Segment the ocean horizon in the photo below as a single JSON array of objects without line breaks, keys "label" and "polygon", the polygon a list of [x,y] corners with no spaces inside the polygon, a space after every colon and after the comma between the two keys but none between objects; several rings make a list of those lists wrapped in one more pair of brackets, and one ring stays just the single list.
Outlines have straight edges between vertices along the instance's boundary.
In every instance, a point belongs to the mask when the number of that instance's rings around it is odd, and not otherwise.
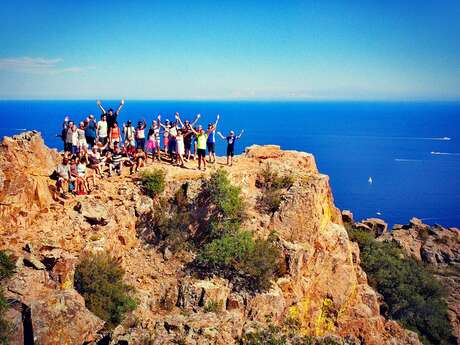
[{"label": "ocean horizon", "polygon": [[[215,120],[217,113],[222,117],[217,129],[222,132],[246,130],[236,149],[236,154],[242,153],[245,147],[255,144],[263,145],[268,144],[280,145],[282,149],[313,152],[320,172],[329,175],[335,202],[339,209],[350,209],[358,220],[371,217],[379,217],[392,224],[406,224],[414,215],[429,224],[460,227],[460,185],[457,177],[460,171],[460,101],[345,101],[229,100],[127,100],[119,118],[119,123],[144,119],[149,123],[158,113],[162,113],[162,119],[171,118],[177,110],[184,119],[192,119],[197,112],[203,114],[200,123],[204,125]],[[13,135],[26,130],[37,130],[41,132],[46,144],[52,148],[62,149],[62,142],[56,135],[60,133],[63,117],[68,115],[77,122],[93,113],[98,119],[100,112],[94,100],[0,100],[0,137]],[[103,100],[103,107],[116,109],[120,100]],[[217,155],[225,155],[225,143],[218,140]]]}]

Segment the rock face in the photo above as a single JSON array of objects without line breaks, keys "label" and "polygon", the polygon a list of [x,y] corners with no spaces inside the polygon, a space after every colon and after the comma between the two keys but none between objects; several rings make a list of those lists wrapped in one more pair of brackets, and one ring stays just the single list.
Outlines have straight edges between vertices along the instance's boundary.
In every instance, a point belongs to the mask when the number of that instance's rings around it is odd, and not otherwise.
[{"label": "rock face", "polygon": [[457,344],[460,344],[460,231],[456,228],[445,228],[438,225],[431,227],[420,220],[413,217],[408,225],[395,225],[392,231],[379,238],[385,240],[394,240],[416,259],[432,266],[433,271],[443,286],[447,287],[448,293],[447,301],[449,309],[449,318],[453,327],[453,333],[456,338]]},{"label": "rock face", "polygon": [[52,202],[51,195],[48,188],[49,184],[49,176],[55,167],[56,152],[46,148],[40,135],[35,132],[26,132],[12,138],[6,136],[0,146],[0,227],[4,229],[9,229],[13,232],[20,231],[31,225],[36,214],[47,211]]},{"label": "rock face", "polygon": [[[200,279],[187,275],[185,265],[193,259],[193,254],[186,252],[165,255],[165,250],[149,245],[136,235],[136,225],[145,214],[160,212],[151,200],[143,195],[134,177],[121,176],[99,181],[96,189],[89,195],[63,201],[53,201],[51,194],[53,181],[47,178],[57,163],[54,151],[47,149],[38,133],[27,133],[4,141],[0,159],[0,198],[1,208],[0,249],[9,249],[18,259],[17,273],[7,285],[8,297],[22,307],[20,312],[30,323],[17,328],[15,340],[33,336],[38,344],[57,344],[58,339],[67,344],[91,343],[101,338],[103,323],[84,307],[84,301],[73,288],[73,273],[78,259],[90,252],[106,251],[117,258],[126,270],[125,281],[135,287],[138,306],[132,316],[114,330],[108,342],[115,344],[171,344],[180,340],[190,344],[233,344],[246,332],[270,323],[281,324],[291,318],[298,322],[301,334],[317,336],[330,335],[347,336],[366,344],[421,344],[415,334],[380,316],[378,296],[368,285],[366,276],[360,267],[358,246],[349,241],[339,210],[335,207],[327,176],[318,173],[313,155],[283,150],[276,146],[251,146],[243,155],[236,157],[236,165],[227,169],[232,182],[240,186],[247,203],[249,216],[243,227],[264,238],[273,230],[278,232],[286,265],[285,274],[274,281],[269,291],[256,294],[236,291],[228,281],[222,278]],[[295,181],[283,197],[279,210],[272,215],[262,214],[256,204],[261,192],[256,186],[256,179],[267,163],[280,175],[291,174]],[[165,194],[171,197],[182,183],[187,182],[189,198],[197,194],[202,178],[209,174],[159,163],[154,163],[165,170],[167,183]]]}]

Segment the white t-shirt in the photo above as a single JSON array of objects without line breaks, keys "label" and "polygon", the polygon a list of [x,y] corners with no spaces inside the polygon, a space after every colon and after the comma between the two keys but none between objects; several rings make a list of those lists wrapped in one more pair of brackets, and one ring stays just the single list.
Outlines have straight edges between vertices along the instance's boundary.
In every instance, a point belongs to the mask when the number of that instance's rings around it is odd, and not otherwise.
[{"label": "white t-shirt", "polygon": [[78,144],[78,130],[74,130],[76,131],[72,131],[72,144],[73,146],[77,146]]},{"label": "white t-shirt", "polygon": [[103,138],[108,136],[107,132],[108,128],[107,121],[104,121],[100,120],[97,127],[98,129],[98,133],[99,137],[103,137]]}]

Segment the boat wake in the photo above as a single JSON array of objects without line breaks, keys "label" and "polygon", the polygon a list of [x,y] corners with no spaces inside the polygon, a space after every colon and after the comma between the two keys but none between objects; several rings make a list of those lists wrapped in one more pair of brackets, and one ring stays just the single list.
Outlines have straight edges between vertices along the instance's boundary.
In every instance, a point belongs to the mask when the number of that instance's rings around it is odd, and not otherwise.
[{"label": "boat wake", "polygon": [[452,156],[460,156],[460,153],[455,153],[443,152],[435,151],[431,151],[432,156],[433,155],[437,155]]},{"label": "boat wake", "polygon": [[25,131],[28,129],[24,128],[10,128],[0,127],[0,130],[19,131]]},{"label": "boat wake", "polygon": [[398,158],[394,159],[394,161],[399,162],[422,162],[422,160],[416,159],[403,159]]}]

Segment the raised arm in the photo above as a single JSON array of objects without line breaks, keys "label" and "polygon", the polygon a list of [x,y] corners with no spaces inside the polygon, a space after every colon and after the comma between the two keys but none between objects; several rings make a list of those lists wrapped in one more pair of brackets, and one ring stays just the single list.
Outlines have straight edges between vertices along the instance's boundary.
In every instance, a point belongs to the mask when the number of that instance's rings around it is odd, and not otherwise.
[{"label": "raised arm", "polygon": [[202,114],[198,113],[195,118],[193,122],[190,123],[190,126],[192,127],[196,126],[195,125],[198,121],[201,116],[201,115]]},{"label": "raised arm", "polygon": [[117,110],[116,109],[116,114],[119,114],[124,104],[125,100],[125,98],[122,98],[121,102],[120,100],[120,104]]},{"label": "raised arm", "polygon": [[102,114],[106,114],[106,112],[102,105],[100,100],[96,100],[97,104],[100,109],[102,113]]},{"label": "raised arm", "polygon": [[237,137],[237,139],[240,139],[244,132],[244,128],[243,131],[242,129],[240,133]]},{"label": "raised arm", "polygon": [[183,128],[185,127],[178,113],[176,113],[175,118],[176,116],[176,120],[180,123],[182,129]]},{"label": "raised arm", "polygon": [[226,140],[226,136],[225,138],[221,133],[222,132],[217,132],[218,135],[222,140]]},{"label": "raised arm", "polygon": [[220,118],[220,117],[219,113],[216,118],[216,120],[214,124],[214,129],[216,129]]}]

